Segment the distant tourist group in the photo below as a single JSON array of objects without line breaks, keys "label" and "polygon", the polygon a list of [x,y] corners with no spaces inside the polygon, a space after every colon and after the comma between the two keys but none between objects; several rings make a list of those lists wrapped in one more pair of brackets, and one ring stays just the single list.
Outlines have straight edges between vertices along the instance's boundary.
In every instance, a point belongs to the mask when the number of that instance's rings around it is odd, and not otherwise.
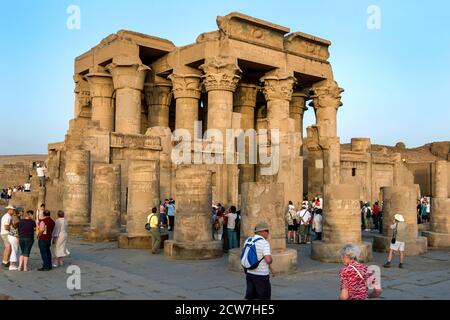
[{"label": "distant tourist group", "polygon": [[62,266],[65,258],[69,253],[66,247],[67,241],[67,232],[68,224],[63,211],[58,211],[56,220],[52,220],[50,211],[45,209],[45,204],[41,204],[40,208],[35,213],[31,210],[25,211],[10,205],[5,208],[7,211],[1,219],[1,237],[4,244],[2,266],[12,271],[29,271],[29,257],[36,238],[42,260],[42,267],[37,271],[48,271],[55,267]]}]

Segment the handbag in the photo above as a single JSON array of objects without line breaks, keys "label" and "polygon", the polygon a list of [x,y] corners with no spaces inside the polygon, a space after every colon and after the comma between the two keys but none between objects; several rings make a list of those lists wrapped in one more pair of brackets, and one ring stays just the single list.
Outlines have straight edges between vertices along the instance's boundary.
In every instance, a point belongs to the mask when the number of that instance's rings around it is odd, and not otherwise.
[{"label": "handbag", "polygon": [[[372,292],[369,297],[369,299],[373,298],[377,298],[381,295],[383,291],[382,289],[374,288]],[[365,279],[359,271],[352,265],[350,265],[359,276],[365,283],[366,286],[369,292],[369,285]]]}]

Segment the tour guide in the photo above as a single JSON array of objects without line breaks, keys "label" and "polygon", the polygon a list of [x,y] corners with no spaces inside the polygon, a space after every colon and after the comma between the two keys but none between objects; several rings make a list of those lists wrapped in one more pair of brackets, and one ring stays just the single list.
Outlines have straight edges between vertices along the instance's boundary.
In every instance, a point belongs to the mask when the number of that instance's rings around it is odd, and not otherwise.
[{"label": "tour guide", "polygon": [[246,280],[247,286],[245,299],[252,300],[271,300],[271,294],[270,273],[274,273],[271,267],[272,261],[270,245],[267,239],[269,235],[269,226],[265,223],[261,223],[255,226],[255,235],[252,239],[253,241],[259,238],[261,239],[255,243],[258,260],[261,260],[257,268],[253,270],[247,270],[246,275]]}]

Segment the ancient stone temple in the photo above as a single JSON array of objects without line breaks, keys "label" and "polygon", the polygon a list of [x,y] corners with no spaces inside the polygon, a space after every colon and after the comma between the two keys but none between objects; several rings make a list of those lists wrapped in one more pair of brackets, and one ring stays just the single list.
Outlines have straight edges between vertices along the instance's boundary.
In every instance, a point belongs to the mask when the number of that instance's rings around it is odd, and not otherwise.
[{"label": "ancient stone temple", "polygon": [[[324,197],[324,240],[313,245],[312,257],[324,261],[337,261],[337,248],[348,241],[358,244],[362,250],[362,260],[371,260],[371,244],[362,242],[359,211],[359,200],[380,200],[381,188],[393,186],[419,192],[400,154],[373,151],[369,139],[353,139],[350,148],[341,149],[337,128],[337,115],[343,90],[334,79],[329,57],[330,41],[238,13],[216,18],[218,30],[201,34],[193,44],[177,48],[171,41],[135,32],[122,30],[105,38],[97,45],[75,59],[75,97],[74,114],[63,142],[48,144],[47,186],[39,195],[51,211],[64,210],[72,232],[94,241],[117,240],[121,248],[149,248],[151,235],[144,229],[147,214],[165,198],[173,197],[177,202],[174,239],[165,243],[165,256],[177,259],[207,259],[222,256],[221,244],[212,238],[211,201],[220,202],[225,206],[236,205],[242,214],[241,241],[252,234],[256,223],[267,222],[271,228],[270,239],[277,272],[290,272],[297,268],[297,251],[286,247],[284,214],[289,200],[299,209],[304,195]],[[316,123],[308,129],[304,138],[303,116],[309,105],[315,111]],[[229,257],[230,269],[239,270],[238,250],[232,250]],[[446,190],[437,190],[436,207],[443,207]],[[449,230],[440,226],[433,232],[448,234]],[[446,221],[443,210],[434,221]],[[445,176],[443,165],[436,165],[436,171]],[[385,190],[386,200],[392,192]]]}]

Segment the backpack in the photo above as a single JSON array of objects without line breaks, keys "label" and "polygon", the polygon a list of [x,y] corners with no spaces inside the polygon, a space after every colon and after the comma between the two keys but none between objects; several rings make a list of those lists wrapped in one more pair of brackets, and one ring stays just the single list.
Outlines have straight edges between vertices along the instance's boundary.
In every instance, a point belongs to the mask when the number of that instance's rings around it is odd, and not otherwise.
[{"label": "backpack", "polygon": [[213,224],[213,228],[215,231],[219,231],[220,229],[220,224],[219,219],[216,218]]},{"label": "backpack", "polygon": [[240,215],[238,214],[236,214],[235,225],[235,226],[234,230],[236,231],[240,230]]},{"label": "backpack", "polygon": [[264,238],[259,238],[255,239],[251,237],[246,240],[240,258],[240,262],[242,267],[243,267],[245,272],[247,272],[247,270],[253,270],[257,268],[262,260],[265,258],[263,257],[262,259],[258,260],[256,247],[256,242],[263,239]]}]

